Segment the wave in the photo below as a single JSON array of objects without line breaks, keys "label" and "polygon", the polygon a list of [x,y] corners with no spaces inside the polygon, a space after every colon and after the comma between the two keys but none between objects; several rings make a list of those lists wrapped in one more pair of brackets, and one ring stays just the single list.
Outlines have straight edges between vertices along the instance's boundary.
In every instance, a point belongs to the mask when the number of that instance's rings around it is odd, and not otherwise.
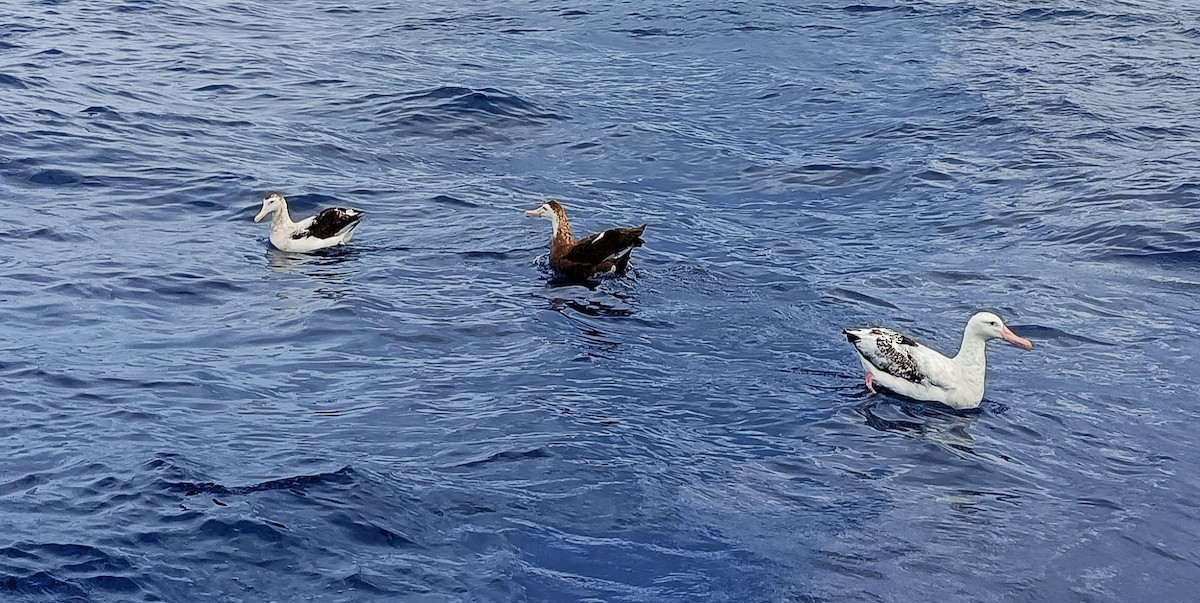
[{"label": "wave", "polygon": [[517,95],[493,88],[476,89],[452,86],[445,86],[408,94],[369,94],[355,101],[353,105],[371,110],[375,123],[374,131],[387,130],[399,135],[444,138],[464,136],[503,137],[498,131],[516,127],[534,127],[569,119],[566,115],[544,109],[535,103]]}]

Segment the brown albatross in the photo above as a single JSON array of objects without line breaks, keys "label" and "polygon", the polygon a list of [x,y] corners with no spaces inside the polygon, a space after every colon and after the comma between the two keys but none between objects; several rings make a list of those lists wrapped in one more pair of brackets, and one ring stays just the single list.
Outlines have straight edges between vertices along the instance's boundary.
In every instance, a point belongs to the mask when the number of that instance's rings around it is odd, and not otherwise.
[{"label": "brown albatross", "polygon": [[550,220],[553,229],[550,254],[550,264],[553,269],[567,276],[586,277],[608,274],[621,274],[627,269],[633,248],[643,245],[642,234],[646,226],[610,229],[576,240],[572,233],[569,221],[561,204],[554,200],[549,200],[540,207],[524,213],[525,217],[540,217]]}]

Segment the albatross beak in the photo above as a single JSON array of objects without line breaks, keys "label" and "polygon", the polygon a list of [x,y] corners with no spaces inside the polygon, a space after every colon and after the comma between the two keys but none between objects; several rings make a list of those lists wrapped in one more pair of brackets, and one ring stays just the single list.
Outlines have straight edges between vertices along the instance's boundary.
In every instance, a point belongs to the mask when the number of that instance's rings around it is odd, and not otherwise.
[{"label": "albatross beak", "polygon": [[537,209],[529,210],[524,212],[525,217],[535,218],[541,216],[541,209],[539,208]]},{"label": "albatross beak", "polygon": [[1002,326],[1002,339],[1012,344],[1023,348],[1027,351],[1031,351],[1033,347],[1032,343],[1028,340],[1018,336],[1005,326]]},{"label": "albatross beak", "polygon": [[259,222],[269,213],[268,209],[264,208],[252,219],[255,223]]}]

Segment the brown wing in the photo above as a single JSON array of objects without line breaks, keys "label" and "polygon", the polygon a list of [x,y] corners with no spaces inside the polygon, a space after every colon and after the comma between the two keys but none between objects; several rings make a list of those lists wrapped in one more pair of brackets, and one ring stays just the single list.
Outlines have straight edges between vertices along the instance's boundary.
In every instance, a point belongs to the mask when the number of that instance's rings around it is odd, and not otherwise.
[{"label": "brown wing", "polygon": [[591,265],[597,265],[613,260],[626,253],[633,248],[643,245],[642,235],[645,225],[639,227],[610,229],[584,238],[576,242],[568,252],[562,258],[573,263]]}]

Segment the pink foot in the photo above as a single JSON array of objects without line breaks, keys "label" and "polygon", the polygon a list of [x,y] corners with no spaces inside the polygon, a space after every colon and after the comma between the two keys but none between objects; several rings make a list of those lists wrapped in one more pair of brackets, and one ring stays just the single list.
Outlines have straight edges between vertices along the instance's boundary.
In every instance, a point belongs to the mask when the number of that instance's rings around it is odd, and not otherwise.
[{"label": "pink foot", "polygon": [[867,372],[865,379],[865,383],[867,388],[872,395],[877,393],[873,387],[872,383],[874,379],[873,374]]}]

